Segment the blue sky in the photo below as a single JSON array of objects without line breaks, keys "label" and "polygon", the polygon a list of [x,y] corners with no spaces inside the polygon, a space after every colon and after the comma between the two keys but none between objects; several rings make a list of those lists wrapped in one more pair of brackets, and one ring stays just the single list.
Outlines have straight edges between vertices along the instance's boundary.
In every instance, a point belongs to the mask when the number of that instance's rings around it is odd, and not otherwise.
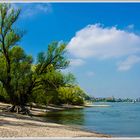
[{"label": "blue sky", "polygon": [[75,74],[78,82],[81,86],[87,93],[96,97],[106,97],[110,96],[121,97],[140,97],[140,72],[139,74],[140,66],[140,17],[139,19],[140,11],[140,3],[48,3],[37,3],[35,4],[31,3],[25,4],[12,4],[14,8],[22,7],[22,10],[20,18],[16,24],[19,28],[24,29],[28,32],[23,38],[20,44],[26,51],[28,54],[32,54],[35,58],[38,52],[47,50],[47,45],[53,41],[63,41],[68,43],[68,47],[67,45],[69,59],[71,60],[70,67],[65,71],[69,71]]}]

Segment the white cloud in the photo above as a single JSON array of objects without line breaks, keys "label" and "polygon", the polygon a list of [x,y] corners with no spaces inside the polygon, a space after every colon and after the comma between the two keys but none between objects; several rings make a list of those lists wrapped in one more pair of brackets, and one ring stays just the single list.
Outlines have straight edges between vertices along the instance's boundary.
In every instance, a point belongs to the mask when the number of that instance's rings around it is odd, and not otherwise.
[{"label": "white cloud", "polygon": [[37,6],[36,4],[36,9],[37,9],[45,13],[48,13],[52,11],[52,8],[50,4],[38,4]]},{"label": "white cloud", "polygon": [[84,60],[80,59],[71,59],[70,62],[70,66],[74,67],[77,66],[81,66],[86,62]]},{"label": "white cloud", "polygon": [[52,8],[51,4],[47,3],[38,3],[30,4],[32,3],[29,4],[26,3],[22,4],[12,4],[12,7],[16,9],[19,8],[23,9],[22,10],[21,15],[21,17],[27,18],[25,17],[31,17],[39,14],[40,13],[48,14],[48,13],[52,12]]},{"label": "white cloud", "polygon": [[96,74],[92,71],[89,71],[85,74],[89,77],[91,77],[95,75]]},{"label": "white cloud", "polygon": [[140,63],[140,57],[138,56],[132,55],[134,56],[130,56],[125,60],[123,61],[118,64],[118,70],[121,71],[126,71],[132,68],[132,66],[138,63]]},{"label": "white cloud", "polygon": [[[114,58],[118,58],[115,60],[122,60],[122,58],[128,58],[120,63],[119,62],[118,69],[119,71],[124,70],[129,70],[135,64],[139,62],[139,58],[138,55],[140,55],[140,36],[134,33],[123,30],[118,29],[114,26],[115,27],[104,27],[99,24],[94,24],[96,25],[89,25],[82,29],[77,32],[76,33],[74,37],[72,37],[72,38],[68,44],[67,48],[72,58],[81,59],[86,63],[93,58],[93,59],[106,60]],[[129,28],[133,28],[135,26],[133,25],[129,25]]]},{"label": "white cloud", "polygon": [[109,27],[111,28],[101,26],[100,24],[96,24],[94,25],[89,25],[77,32],[76,32],[75,36],[71,39],[68,45],[68,50],[71,54],[73,56],[79,58],[92,58],[92,57],[100,59],[114,58],[118,58],[118,57],[130,55],[139,53],[140,51],[140,36],[137,35],[133,33],[130,33],[126,31],[117,29],[116,27]]}]

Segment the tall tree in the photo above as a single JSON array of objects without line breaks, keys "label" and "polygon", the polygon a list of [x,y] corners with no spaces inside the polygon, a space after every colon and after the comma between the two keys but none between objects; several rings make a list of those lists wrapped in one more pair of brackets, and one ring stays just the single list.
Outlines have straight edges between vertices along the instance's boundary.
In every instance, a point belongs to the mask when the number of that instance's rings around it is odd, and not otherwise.
[{"label": "tall tree", "polygon": [[14,98],[13,93],[14,95],[13,88],[11,85],[11,80],[12,76],[11,71],[11,61],[10,50],[19,42],[23,35],[23,32],[21,32],[17,29],[13,27],[14,24],[17,20],[19,16],[20,12],[20,10],[16,10],[12,8],[10,4],[0,4],[0,51],[1,61],[4,61],[3,66],[0,71],[1,72],[0,76],[0,80],[3,84],[3,86],[10,97],[12,103],[14,104]]},{"label": "tall tree", "polygon": [[10,4],[0,4],[0,86],[3,91],[9,96],[9,100],[13,107],[8,108],[8,111],[14,111],[24,113],[29,113],[29,109],[25,108],[26,104],[31,98],[33,93],[38,94],[38,92],[42,93],[43,97],[45,97],[44,95],[51,95],[58,98],[58,89],[65,86],[69,87],[75,79],[71,73],[66,76],[62,74],[61,69],[65,69],[69,65],[69,61],[67,60],[66,53],[66,44],[58,42],[53,42],[49,44],[46,52],[42,52],[38,54],[37,62],[36,64],[32,64],[33,61],[31,56],[27,55],[22,48],[17,45],[17,44],[21,39],[24,33],[25,32],[21,31],[14,27],[14,24],[17,20],[21,11],[13,9]]},{"label": "tall tree", "polygon": [[26,55],[24,51],[21,47],[15,46],[17,47],[13,47],[10,51],[11,67],[11,86],[13,90],[13,94],[14,100],[13,104],[16,105],[17,105],[21,106],[16,109],[25,110],[24,106],[25,106],[28,100],[28,96],[30,96],[30,94],[28,92],[28,88],[29,88],[31,83],[30,80],[32,78],[33,72],[31,71],[32,57],[28,55]]},{"label": "tall tree", "polygon": [[34,69],[33,85],[31,89],[33,94],[36,96],[34,93],[38,94],[41,98],[40,93],[47,95],[48,98],[53,97],[50,99],[55,101],[56,104],[58,97],[57,99],[58,94],[57,90],[61,85],[65,86],[63,85],[68,81],[68,77],[66,78],[60,71],[60,69],[64,69],[65,68],[69,65],[69,61],[67,59],[65,55],[66,53],[66,44],[63,43],[53,42],[48,46],[48,48],[46,52],[42,52],[38,54],[37,63],[34,67],[33,69]]}]

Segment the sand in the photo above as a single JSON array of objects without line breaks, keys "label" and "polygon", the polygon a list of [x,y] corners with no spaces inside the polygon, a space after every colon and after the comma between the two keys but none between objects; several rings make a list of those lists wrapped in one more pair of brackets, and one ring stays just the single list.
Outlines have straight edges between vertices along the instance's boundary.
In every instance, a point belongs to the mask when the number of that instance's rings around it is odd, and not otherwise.
[{"label": "sand", "polygon": [[33,117],[22,115],[17,114],[13,113],[6,113],[2,112],[1,107],[5,105],[5,104],[0,103],[0,137],[110,137],[110,136],[93,132],[90,132],[82,130],[79,128],[63,125],[49,122],[45,122],[40,118],[42,117]]}]

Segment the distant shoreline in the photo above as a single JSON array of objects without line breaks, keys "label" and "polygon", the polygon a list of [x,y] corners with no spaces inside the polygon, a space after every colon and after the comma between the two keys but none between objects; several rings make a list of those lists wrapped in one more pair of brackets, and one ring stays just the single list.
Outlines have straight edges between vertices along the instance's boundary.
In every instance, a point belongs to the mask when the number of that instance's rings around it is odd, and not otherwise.
[{"label": "distant shoreline", "polygon": [[[111,136],[94,132],[89,131],[78,128],[71,126],[63,125],[55,123],[48,122],[44,122],[40,117],[35,117],[35,113],[33,117],[23,115],[12,113],[6,113],[2,112],[1,108],[8,104],[0,103],[0,136],[3,137],[111,137]],[[34,109],[34,113],[36,112],[36,114],[41,115],[44,111],[43,109],[41,113],[41,109],[37,110],[36,108],[36,111]],[[56,109],[59,110],[57,107]],[[75,107],[78,108],[78,107],[79,106]],[[54,109],[56,108],[52,108]],[[62,110],[61,108],[60,110]]]}]

